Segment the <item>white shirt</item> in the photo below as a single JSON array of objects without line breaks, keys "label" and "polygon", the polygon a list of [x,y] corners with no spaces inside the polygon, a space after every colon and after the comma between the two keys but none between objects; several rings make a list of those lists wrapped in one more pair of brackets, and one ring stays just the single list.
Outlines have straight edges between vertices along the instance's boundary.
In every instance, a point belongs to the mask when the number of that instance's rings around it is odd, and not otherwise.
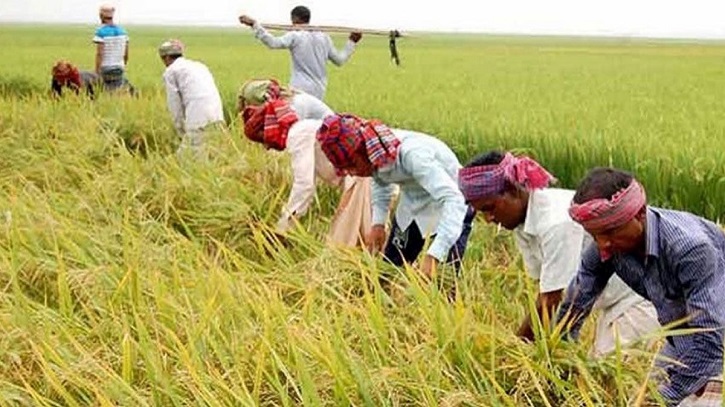
[{"label": "white shirt", "polygon": [[[580,262],[582,250],[594,243],[592,237],[577,223],[570,218],[568,209],[575,193],[573,190],[549,188],[530,192],[525,222],[514,230],[515,239],[520,250],[528,273],[533,279],[538,280],[540,293],[550,292],[567,288],[570,282],[576,275]],[[614,274],[597,303],[597,307],[605,310],[607,317],[614,319],[636,303],[646,300],[634,292],[620,279]]]},{"label": "white shirt", "polygon": [[175,128],[181,133],[200,130],[209,124],[224,121],[221,98],[211,72],[203,63],[180,57],[167,67],[163,75],[163,79],[166,87],[168,109],[172,116]]},{"label": "white shirt", "polygon": [[303,92],[299,92],[293,96],[290,101],[290,106],[295,112],[300,120],[307,119],[317,119],[322,120],[326,117],[334,114],[333,110],[327,105],[325,103],[311,95]]},{"label": "white shirt", "polygon": [[318,119],[305,119],[298,121],[291,126],[288,132],[286,151],[290,154],[293,177],[293,183],[288,200],[277,223],[277,231],[283,232],[290,228],[291,217],[299,217],[305,214],[314,197],[316,188],[316,181],[318,177],[329,184],[350,187],[351,177],[339,177],[334,167],[326,157],[316,139],[316,133],[323,121]]},{"label": "white shirt", "polygon": [[290,85],[294,88],[302,90],[319,99],[324,100],[327,83],[327,71],[326,64],[328,60],[339,66],[348,61],[355,49],[356,44],[352,41],[348,40],[342,52],[337,50],[329,34],[323,32],[300,30],[290,31],[279,37],[273,36],[257,23],[252,27],[256,37],[269,48],[276,49],[289,49],[292,59],[292,70]]}]

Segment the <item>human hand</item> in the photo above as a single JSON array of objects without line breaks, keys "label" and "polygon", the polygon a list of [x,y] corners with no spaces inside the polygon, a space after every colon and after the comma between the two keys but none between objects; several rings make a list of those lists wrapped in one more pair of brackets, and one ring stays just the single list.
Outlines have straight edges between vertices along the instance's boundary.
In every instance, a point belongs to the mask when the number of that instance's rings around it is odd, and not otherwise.
[{"label": "human hand", "polygon": [[240,17],[239,15],[239,22],[244,25],[247,25],[251,27],[256,23],[256,20],[255,20],[249,16],[245,15],[241,15]]},{"label": "human hand", "polygon": [[526,342],[534,342],[535,337],[531,323],[530,317],[528,315],[525,320],[521,324],[517,330],[516,335],[517,337]]},{"label": "human hand", "polygon": [[369,232],[365,237],[365,243],[367,247],[370,252],[375,253],[381,250],[385,244],[386,236],[385,225],[373,225]]},{"label": "human hand", "polygon": [[358,43],[361,39],[362,37],[362,33],[358,32],[353,32],[349,34],[349,39],[355,43]]},{"label": "human hand", "polygon": [[423,260],[422,264],[420,268],[421,274],[429,280],[433,279],[436,275],[437,270],[438,260],[434,257],[430,255],[426,255]]}]

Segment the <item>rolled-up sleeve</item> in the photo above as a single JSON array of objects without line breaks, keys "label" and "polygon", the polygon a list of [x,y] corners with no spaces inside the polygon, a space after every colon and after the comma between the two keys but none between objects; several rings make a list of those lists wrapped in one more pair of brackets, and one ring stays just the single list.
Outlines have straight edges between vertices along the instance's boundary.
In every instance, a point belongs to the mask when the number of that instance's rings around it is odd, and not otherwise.
[{"label": "rolled-up sleeve", "polygon": [[463,196],[456,182],[435,157],[434,152],[430,149],[420,149],[406,153],[403,157],[402,162],[404,167],[424,190],[430,195],[432,199],[440,204],[442,208],[435,234],[436,235],[428,250],[427,254],[442,262],[446,260],[449,252],[462,233],[464,220],[468,209]]},{"label": "rolled-up sleeve", "polygon": [[347,62],[355,51],[356,43],[350,40],[347,41],[346,44],[342,50],[337,50],[335,47],[331,37],[328,36],[328,59],[338,66],[341,66]]},{"label": "rolled-up sleeve", "polygon": [[548,228],[541,236],[541,244],[542,258],[539,282],[540,292],[545,293],[565,289],[577,271],[580,261],[580,255],[583,237],[583,232],[580,227],[572,222],[566,222]]}]

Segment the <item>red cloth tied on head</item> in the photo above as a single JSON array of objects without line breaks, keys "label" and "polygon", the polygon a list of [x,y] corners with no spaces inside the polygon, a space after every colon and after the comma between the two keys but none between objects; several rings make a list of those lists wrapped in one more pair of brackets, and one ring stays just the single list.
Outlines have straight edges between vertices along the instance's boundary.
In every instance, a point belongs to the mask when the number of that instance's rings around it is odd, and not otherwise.
[{"label": "red cloth tied on head", "polygon": [[263,134],[265,117],[264,106],[248,106],[243,109],[242,116],[244,124],[244,133],[247,138],[254,142],[263,143],[264,138]]},{"label": "red cloth tied on head", "polygon": [[500,163],[492,165],[486,165],[462,168],[459,172],[458,179],[459,186],[467,202],[483,198],[499,195],[503,193],[507,182],[521,187],[529,191],[544,188],[553,183],[556,179],[536,161],[526,156],[516,157],[507,152]]},{"label": "red cloth tied on head", "polygon": [[293,124],[299,120],[298,116],[291,108],[288,102],[282,99],[276,99],[266,103],[262,106],[247,106],[243,111],[242,115],[244,122],[244,133],[252,141],[263,143],[265,147],[281,151],[285,149],[289,129]]},{"label": "red cloth tied on head", "polygon": [[613,229],[621,226],[633,219],[642,209],[646,204],[646,195],[643,187],[634,178],[629,186],[617,192],[609,199],[605,199],[601,198],[588,201],[581,204],[571,203],[569,210],[569,214],[573,220],[581,224],[586,230],[604,230]]},{"label": "red cloth tied on head", "polygon": [[74,85],[80,88],[82,85],[81,77],[78,68],[69,62],[64,60],[60,60],[56,62],[51,71],[53,79],[63,86],[67,86]]},{"label": "red cloth tied on head", "polygon": [[325,119],[317,134],[317,139],[320,143],[321,149],[336,169],[348,168],[355,153],[362,150],[376,169],[393,163],[397,158],[400,145],[400,141],[386,125],[377,120],[366,120],[348,113],[330,115]]}]

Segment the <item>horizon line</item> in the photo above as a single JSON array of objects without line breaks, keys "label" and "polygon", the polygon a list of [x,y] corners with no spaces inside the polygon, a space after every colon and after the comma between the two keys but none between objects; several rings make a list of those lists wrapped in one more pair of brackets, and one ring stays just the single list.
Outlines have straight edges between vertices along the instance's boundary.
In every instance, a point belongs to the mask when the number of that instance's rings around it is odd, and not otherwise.
[{"label": "horizon line", "polygon": [[[611,39],[638,40],[687,41],[721,42],[725,41],[725,36],[686,36],[633,34],[601,32],[558,33],[553,32],[519,31],[488,31],[432,29],[408,29],[400,31],[409,33],[428,34],[460,35],[500,36],[523,37],[549,37],[572,38]],[[168,21],[170,22],[131,22],[121,24],[124,26],[143,27],[147,28],[168,27],[200,28],[215,29],[224,29],[245,28],[233,23]],[[4,19],[0,17],[0,23],[16,25],[43,25],[66,26],[83,26],[96,27],[100,23],[72,22],[18,20]]]}]

